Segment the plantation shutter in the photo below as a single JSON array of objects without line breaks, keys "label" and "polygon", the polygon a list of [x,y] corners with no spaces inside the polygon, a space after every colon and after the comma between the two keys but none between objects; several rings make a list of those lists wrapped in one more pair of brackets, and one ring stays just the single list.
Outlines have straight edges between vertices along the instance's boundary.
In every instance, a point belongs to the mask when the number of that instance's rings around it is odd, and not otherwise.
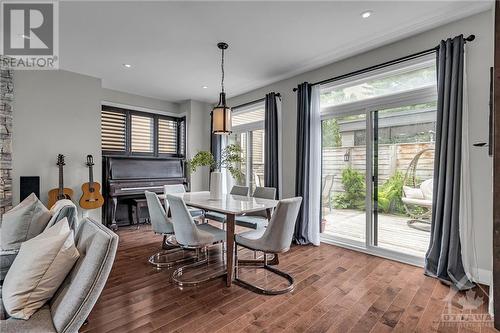
[{"label": "plantation shutter", "polygon": [[180,132],[178,136],[180,138],[179,141],[179,154],[182,156],[186,155],[185,154],[185,150],[186,142],[185,138],[186,134],[185,123],[185,119],[184,119],[179,122],[179,130]]},{"label": "plantation shutter", "polygon": [[177,126],[177,122],[175,121],[162,118],[158,118],[158,152],[161,154],[177,154],[177,143],[178,139]]},{"label": "plantation shutter", "polygon": [[154,153],[154,119],[151,117],[132,114],[131,117],[131,152],[144,153]]},{"label": "plantation shutter", "polygon": [[108,111],[103,110],[101,114],[101,139],[102,137],[101,145],[102,151],[126,152],[126,116],[124,113]]}]

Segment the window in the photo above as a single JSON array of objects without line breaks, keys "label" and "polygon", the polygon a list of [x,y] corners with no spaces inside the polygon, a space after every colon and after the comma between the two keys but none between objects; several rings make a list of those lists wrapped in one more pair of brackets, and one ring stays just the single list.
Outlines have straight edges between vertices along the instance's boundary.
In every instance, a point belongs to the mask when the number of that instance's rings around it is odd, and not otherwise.
[{"label": "window", "polygon": [[152,113],[140,112],[119,108],[107,106],[102,106],[101,119],[101,125],[102,147],[103,154],[110,155],[123,155],[154,156],[158,157],[163,156],[184,157],[185,153],[185,118],[170,117]]},{"label": "window", "polygon": [[258,186],[264,186],[264,133],[265,105],[263,100],[246,106],[233,108],[232,123],[233,132],[228,139],[228,144],[238,144],[242,149],[242,153],[243,163],[241,163],[240,168],[244,177],[240,182],[240,185],[249,186],[252,192]]}]

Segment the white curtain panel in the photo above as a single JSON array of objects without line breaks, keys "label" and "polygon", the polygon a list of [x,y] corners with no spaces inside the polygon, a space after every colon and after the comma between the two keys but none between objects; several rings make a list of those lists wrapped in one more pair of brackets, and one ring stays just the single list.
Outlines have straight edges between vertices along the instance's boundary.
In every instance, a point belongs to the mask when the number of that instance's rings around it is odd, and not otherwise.
[{"label": "white curtain panel", "polygon": [[474,229],[472,223],[470,169],[470,148],[468,126],[469,120],[468,97],[467,72],[465,64],[464,66],[464,80],[463,103],[462,126],[462,157],[460,199],[459,229],[463,264],[466,273],[470,280],[477,280],[477,265],[475,247]]},{"label": "white curtain panel", "polygon": [[310,201],[308,215],[309,215],[308,232],[308,237],[312,244],[319,246],[320,244],[320,208],[321,186],[321,129],[320,106],[320,85],[316,85],[312,87],[311,98],[311,112],[310,131],[311,135],[310,140],[310,159],[309,178],[310,180],[309,185]]},{"label": "white curtain panel", "polygon": [[[463,99],[462,130],[462,160],[461,177],[460,200],[459,227],[463,267],[469,279],[476,282],[480,281],[481,277],[479,271],[477,261],[477,254],[475,240],[475,233],[473,225],[471,199],[472,201],[471,189],[470,170],[470,144],[468,127],[469,121],[468,88],[467,75],[467,55],[465,50],[464,55],[464,86]],[[493,301],[493,289],[490,285],[490,309]]]}]

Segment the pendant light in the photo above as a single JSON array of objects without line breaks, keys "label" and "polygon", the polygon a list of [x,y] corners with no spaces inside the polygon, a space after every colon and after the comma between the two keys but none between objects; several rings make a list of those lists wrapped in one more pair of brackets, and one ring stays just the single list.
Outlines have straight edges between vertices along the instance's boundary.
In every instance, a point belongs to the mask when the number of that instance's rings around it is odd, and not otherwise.
[{"label": "pendant light", "polygon": [[212,133],[219,135],[227,135],[231,133],[231,109],[226,104],[226,98],[224,88],[224,51],[228,48],[228,44],[223,42],[216,44],[222,53],[221,62],[221,91],[218,104],[214,108],[212,112]]}]

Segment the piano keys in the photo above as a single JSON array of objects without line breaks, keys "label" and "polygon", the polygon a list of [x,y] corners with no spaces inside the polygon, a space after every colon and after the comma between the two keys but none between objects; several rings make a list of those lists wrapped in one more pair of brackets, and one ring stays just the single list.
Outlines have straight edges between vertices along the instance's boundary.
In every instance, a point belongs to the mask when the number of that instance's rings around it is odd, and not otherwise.
[{"label": "piano keys", "polygon": [[118,226],[116,218],[119,201],[124,201],[130,199],[145,198],[144,191],[149,191],[159,193],[163,193],[163,186],[169,184],[184,184],[189,191],[189,185],[186,174],[186,166],[184,160],[176,158],[155,159],[149,158],[125,157],[112,157],[108,156],[103,158],[103,176],[105,203],[103,212],[105,224],[115,230]]}]

